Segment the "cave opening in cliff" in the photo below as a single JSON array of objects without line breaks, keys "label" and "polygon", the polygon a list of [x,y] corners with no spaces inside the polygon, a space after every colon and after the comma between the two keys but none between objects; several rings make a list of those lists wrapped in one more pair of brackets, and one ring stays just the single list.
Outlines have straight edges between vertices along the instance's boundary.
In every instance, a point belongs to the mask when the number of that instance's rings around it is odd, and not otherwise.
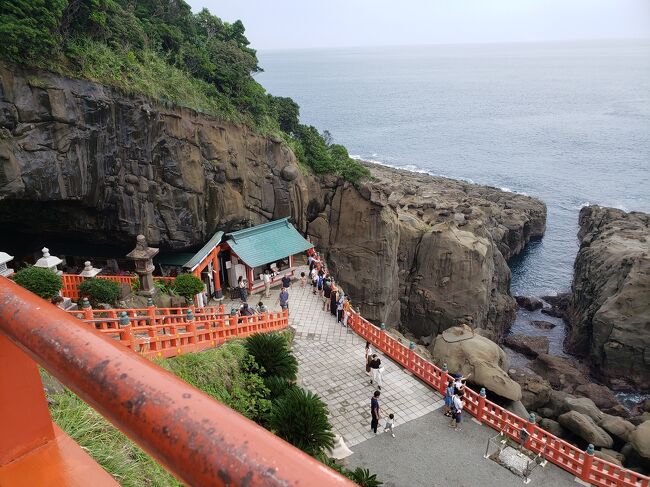
[{"label": "cave opening in cliff", "polygon": [[[42,254],[41,249],[47,247],[51,254],[63,258],[65,263],[62,268],[72,272],[83,266],[84,260],[90,260],[94,265],[102,266],[111,261],[117,262],[120,270],[132,271],[133,264],[126,256],[135,246],[135,236],[120,230],[116,212],[101,213],[85,207],[81,202],[44,202],[6,199],[0,202],[0,250],[14,256],[17,270],[24,265],[33,264]],[[172,250],[161,246],[162,254]]]}]

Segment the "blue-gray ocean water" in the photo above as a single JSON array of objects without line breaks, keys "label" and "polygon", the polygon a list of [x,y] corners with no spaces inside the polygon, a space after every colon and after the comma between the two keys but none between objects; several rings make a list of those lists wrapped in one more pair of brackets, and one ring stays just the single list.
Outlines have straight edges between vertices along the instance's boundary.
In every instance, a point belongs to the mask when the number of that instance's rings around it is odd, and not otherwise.
[{"label": "blue-gray ocean water", "polygon": [[[302,122],[327,130],[355,156],[385,164],[490,185],[538,197],[548,204],[547,234],[541,241],[532,243],[522,255],[511,262],[513,294],[548,294],[569,290],[577,247],[578,213],[583,204],[599,204],[628,210],[650,211],[650,41],[469,45],[275,51],[259,52],[264,72],[257,78],[272,95],[293,97],[300,105]],[[549,334],[526,325],[530,315],[521,313],[512,331]],[[563,326],[550,334],[552,353],[562,354]]]}]

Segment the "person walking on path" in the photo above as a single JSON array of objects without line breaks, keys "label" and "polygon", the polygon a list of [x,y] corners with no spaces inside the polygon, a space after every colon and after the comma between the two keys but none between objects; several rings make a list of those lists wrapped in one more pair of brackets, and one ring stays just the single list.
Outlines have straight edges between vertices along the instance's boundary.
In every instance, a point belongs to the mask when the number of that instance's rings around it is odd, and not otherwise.
[{"label": "person walking on path", "polygon": [[347,328],[347,323],[352,310],[352,308],[350,300],[348,296],[345,296],[345,297],[343,305],[343,326]]},{"label": "person walking on path", "polygon": [[376,435],[379,422],[381,416],[380,409],[380,405],[379,401],[380,391],[375,391],[371,400],[371,429]]},{"label": "person walking on path", "polygon": [[241,301],[243,302],[247,302],[247,291],[246,282],[243,276],[239,276],[238,281],[238,287]]},{"label": "person walking on path", "polygon": [[337,323],[342,323],[343,317],[343,312],[345,297],[344,292],[340,291],[337,301]]},{"label": "person walking on path", "polygon": [[393,430],[394,424],[394,414],[390,413],[388,418],[385,423],[384,429],[383,431],[384,433],[388,431],[390,432],[392,437],[395,438],[395,435]]},{"label": "person walking on path", "polygon": [[318,278],[318,271],[315,266],[311,271],[310,274],[312,285],[313,294],[315,295],[317,291],[316,288],[317,288]]},{"label": "person walking on path", "polygon": [[289,305],[289,294],[287,289],[283,287],[281,290],[279,297],[279,301],[281,309],[284,310],[288,309]]},{"label": "person walking on path", "polygon": [[337,286],[332,281],[332,288],[330,296],[330,311],[333,316],[336,316],[337,312],[337,306],[338,296],[339,292]]},{"label": "person walking on path", "polygon": [[331,299],[332,283],[331,277],[327,274],[323,282],[323,311],[326,311],[330,300]]},{"label": "person walking on path", "polygon": [[450,422],[449,427],[454,429],[454,431],[461,431],[460,424],[462,420],[462,413],[465,403],[462,392],[458,392],[453,396],[452,409],[452,417]]},{"label": "person walking on path", "polygon": [[304,288],[306,283],[306,279],[305,272],[301,272],[300,277],[300,287],[303,288]]},{"label": "person walking on path", "polygon": [[263,274],[262,277],[265,289],[265,297],[268,298],[270,297],[271,277],[270,273],[268,269],[266,269]]},{"label": "person walking on path", "polygon": [[381,390],[383,383],[383,368],[381,365],[381,361],[377,355],[373,353],[370,365],[372,375],[371,377],[370,384],[376,383],[379,390]]},{"label": "person walking on path", "polygon": [[452,417],[451,416],[453,397],[455,393],[454,384],[453,380],[449,380],[446,387],[445,391],[444,415],[448,417]]},{"label": "person walking on path", "polygon": [[366,374],[370,376],[371,374],[371,369],[370,364],[373,354],[370,344],[367,340],[365,348],[365,368]]},{"label": "person walking on path", "polygon": [[288,289],[291,285],[291,275],[288,273],[282,277],[282,287],[286,289]]}]

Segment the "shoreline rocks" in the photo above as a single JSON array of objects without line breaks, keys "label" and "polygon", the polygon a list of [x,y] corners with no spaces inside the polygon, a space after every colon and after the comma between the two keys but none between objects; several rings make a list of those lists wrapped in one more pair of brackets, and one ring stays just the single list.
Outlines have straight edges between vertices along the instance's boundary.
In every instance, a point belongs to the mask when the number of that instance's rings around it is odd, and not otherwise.
[{"label": "shoreline rocks", "polygon": [[508,347],[529,357],[534,358],[541,354],[548,354],[549,350],[549,338],[542,336],[533,336],[517,334],[509,335],[504,339],[503,344]]},{"label": "shoreline rocks", "polygon": [[595,374],[604,382],[614,389],[629,390],[650,390],[650,356],[647,352],[650,347],[650,215],[638,212],[627,213],[616,209],[589,205],[580,211],[579,219],[580,229],[579,233],[580,247],[575,263],[571,300],[567,311],[570,327],[565,344],[570,352],[586,358]]}]

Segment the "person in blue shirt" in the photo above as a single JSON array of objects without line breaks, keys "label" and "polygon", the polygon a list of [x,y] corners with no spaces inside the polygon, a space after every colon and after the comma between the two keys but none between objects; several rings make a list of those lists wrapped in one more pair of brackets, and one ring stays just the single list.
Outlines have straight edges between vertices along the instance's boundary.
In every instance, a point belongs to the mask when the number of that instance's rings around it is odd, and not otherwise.
[{"label": "person in blue shirt", "polygon": [[280,292],[279,299],[280,306],[283,310],[288,309],[289,305],[288,306],[289,294],[287,290],[287,289],[283,287]]}]

